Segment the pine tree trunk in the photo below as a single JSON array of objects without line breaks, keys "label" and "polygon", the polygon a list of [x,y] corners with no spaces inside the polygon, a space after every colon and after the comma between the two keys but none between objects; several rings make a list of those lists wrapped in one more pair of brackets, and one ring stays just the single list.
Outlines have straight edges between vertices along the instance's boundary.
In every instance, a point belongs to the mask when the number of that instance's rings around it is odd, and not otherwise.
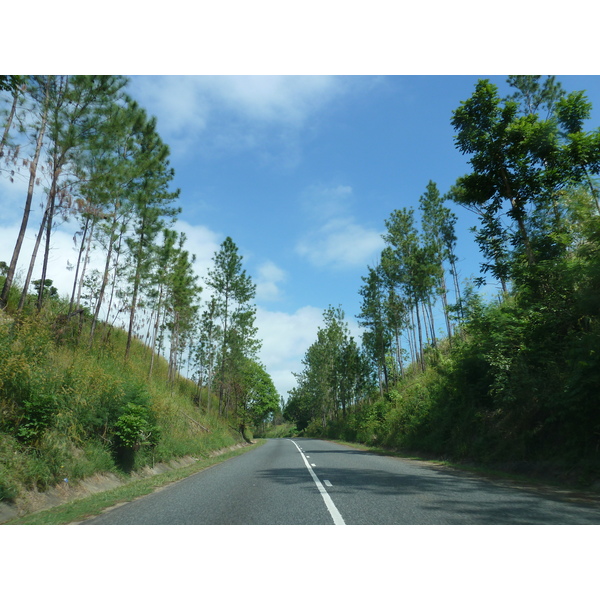
[{"label": "pine tree trunk", "polygon": [[395,328],[396,348],[397,361],[399,366],[400,372],[401,377],[404,377],[404,371],[402,357],[402,351],[400,338],[400,334],[398,328]]},{"label": "pine tree trunk", "polygon": [[423,350],[423,346],[422,331],[420,315],[419,306],[418,302],[416,302],[415,305],[417,323],[418,333],[418,340],[419,344],[418,351],[418,361],[422,371],[424,371]]},{"label": "pine tree trunk", "polygon": [[432,304],[428,300],[427,305],[429,316],[430,328],[432,344],[433,347],[437,347],[437,341],[435,333],[435,323],[433,313],[433,309]]},{"label": "pine tree trunk", "polygon": [[[81,304],[81,296],[83,288],[85,275],[89,261],[89,256],[91,248],[96,221],[92,219],[92,223],[89,234],[87,239],[86,252],[81,269],[81,274],[79,278],[77,295],[76,302],[76,310],[80,308]],[[82,322],[80,319],[80,331],[82,326]]]},{"label": "pine tree trunk", "polygon": [[126,341],[125,360],[129,359],[133,332],[134,321],[141,278],[143,248],[145,235],[144,234],[144,222],[142,222],[138,254],[136,258],[137,259],[136,270],[134,278],[134,286],[131,303],[129,321],[127,343]]},{"label": "pine tree trunk", "polygon": [[[20,229],[2,291],[0,294],[0,308],[4,308],[7,304],[9,295],[26,231],[31,210],[31,205],[34,191],[37,168],[46,127],[47,117],[47,109],[43,112],[40,130],[37,137],[35,154],[29,168],[30,174],[25,206]],[[10,124],[8,124],[2,142],[0,149],[0,156],[2,156],[2,147],[4,146]],[[10,120],[12,120],[16,106],[17,94],[15,94]],[[45,96],[47,101],[48,89]]]},{"label": "pine tree trunk", "polygon": [[0,142],[0,158],[4,156],[4,147],[8,139],[10,129],[15,114],[18,101],[18,98],[20,94],[20,90],[15,90],[13,93],[13,101],[12,105],[11,110],[8,117],[5,128],[2,138]]},{"label": "pine tree trunk", "polygon": [[443,272],[441,280],[442,285],[441,290],[441,294],[442,306],[444,313],[445,322],[447,331],[448,338],[450,346],[452,345],[452,331],[450,319],[448,311],[448,305],[447,288],[445,279],[445,275]]},{"label": "pine tree trunk", "polygon": [[161,284],[159,294],[158,304],[156,312],[156,320],[154,326],[153,337],[151,347],[151,357],[149,370],[148,377],[150,379],[152,375],[156,352],[155,351],[159,328],[160,314],[162,306],[163,287]]},{"label": "pine tree trunk", "polygon": [[116,220],[109,234],[109,246],[108,246],[103,277],[97,300],[96,307],[92,320],[90,328],[90,334],[89,341],[90,347],[92,346],[94,333],[99,316],[100,311],[109,277],[110,264],[114,242],[114,235]]},{"label": "pine tree trunk", "polygon": [[[113,265],[113,276],[111,284],[111,290],[108,307],[107,309],[106,322],[108,325],[113,302],[118,272],[118,267],[121,251],[122,239],[124,232],[123,228],[119,235],[119,241],[117,245],[116,254],[115,259]],[[105,342],[107,340],[107,336],[104,339]]]},{"label": "pine tree trunk", "polygon": [[55,158],[55,163],[48,203],[48,215],[46,221],[46,225],[45,248],[42,266],[41,282],[38,296],[37,307],[38,312],[41,310],[43,302],[44,288],[44,283],[46,279],[47,269],[50,251],[50,245],[56,197],[57,194],[58,178],[60,174],[60,169]]},{"label": "pine tree trunk", "polygon": [[48,205],[47,205],[43,215],[30,261],[26,278],[23,287],[18,307],[18,311],[22,311],[26,300],[29,287],[39,248],[44,231],[48,214]]},{"label": "pine tree trunk", "polygon": [[69,308],[69,315],[73,312],[74,305],[80,266],[83,252],[87,239],[87,231],[89,223],[90,218],[88,215],[86,218],[78,255],[77,263],[75,272],[72,291]]}]

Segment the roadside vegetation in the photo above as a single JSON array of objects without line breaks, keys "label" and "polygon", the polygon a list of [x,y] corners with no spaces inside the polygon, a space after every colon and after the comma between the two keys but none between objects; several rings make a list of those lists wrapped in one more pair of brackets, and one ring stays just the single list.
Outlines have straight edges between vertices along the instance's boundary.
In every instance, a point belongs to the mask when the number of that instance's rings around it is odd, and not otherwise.
[{"label": "roadside vegetation", "polygon": [[[119,76],[0,76],[0,176],[26,185],[20,229],[15,236],[13,254],[0,259],[0,501],[13,502],[27,490],[44,490],[60,482],[74,482],[98,472],[130,473],[148,465],[187,455],[206,457],[213,450],[252,440],[252,429],[263,428],[281,402],[270,377],[257,357],[261,343],[255,325],[255,286],[243,268],[243,259],[231,237],[225,239],[213,257],[213,267],[202,282],[194,272],[195,256],[186,249],[186,236],[177,230],[179,190],[172,187],[174,172],[169,163],[169,149],[157,133],[156,120],[125,93],[127,78]],[[69,223],[77,225],[73,240],[79,258],[66,268],[73,274],[68,296],[54,287],[53,270],[65,267],[49,259],[56,232]],[[25,256],[23,241],[33,223],[38,228],[34,248]],[[33,279],[34,268],[41,272],[40,279]]]},{"label": "roadside vegetation", "polygon": [[[328,308],[316,341],[307,352],[283,415],[305,435],[323,436],[510,469],[564,477],[572,483],[585,485],[600,481],[600,203],[597,177],[600,172],[600,129],[585,130],[591,107],[583,92],[566,93],[554,77],[512,76],[508,81],[514,93],[504,99],[489,81],[480,79],[472,95],[453,112],[456,149],[468,156],[472,170],[443,195],[431,180],[413,209],[396,210],[386,222],[385,246],[379,263],[363,277],[361,314],[357,316],[364,329],[360,346],[350,337],[342,308]],[[473,282],[459,282],[453,202],[476,213],[480,224],[473,232],[483,255],[482,276]]]},{"label": "roadside vegetation", "polygon": [[57,330],[67,305],[59,300],[51,300],[40,313],[25,311],[14,316],[4,314],[0,322],[0,395],[2,411],[0,425],[0,495],[3,501],[14,501],[25,489],[43,491],[63,481],[74,482],[100,472],[130,473],[149,465],[188,455],[206,457],[212,451],[239,443],[242,439],[229,420],[201,409],[194,401],[197,394],[197,384],[181,376],[171,383],[168,378],[168,361],[157,356],[152,377],[148,379],[149,349],[134,339],[127,364],[123,358],[127,333],[116,328],[109,343],[92,348],[79,343],[81,326],[83,334],[89,330],[90,315],[83,317],[83,327],[79,320]]}]

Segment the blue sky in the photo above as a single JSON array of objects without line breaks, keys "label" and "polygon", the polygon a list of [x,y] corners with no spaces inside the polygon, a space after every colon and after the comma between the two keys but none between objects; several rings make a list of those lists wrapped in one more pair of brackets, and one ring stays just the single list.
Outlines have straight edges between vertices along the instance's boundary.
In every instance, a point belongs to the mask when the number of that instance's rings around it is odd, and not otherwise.
[{"label": "blue sky", "polygon": [[[301,358],[315,338],[323,311],[329,304],[343,307],[352,332],[358,337],[359,290],[368,265],[376,265],[383,243],[384,221],[394,209],[416,206],[430,179],[445,193],[458,177],[468,171],[467,159],[455,149],[450,121],[453,110],[472,93],[479,76],[132,76],[128,92],[158,120],[158,131],[171,149],[171,163],[175,171],[174,187],[181,188],[179,228],[188,235],[188,248],[197,255],[197,272],[202,278],[220,244],[229,235],[238,246],[246,269],[257,286],[257,323],[263,344],[261,358],[283,396],[296,384],[291,373],[301,370]],[[9,184],[1,178],[0,250],[5,261],[9,258],[24,197],[23,183]],[[469,228],[477,223],[472,214],[458,206],[450,206],[458,216],[457,230],[460,276],[462,280],[478,275],[480,256]],[[65,261],[74,262],[69,224],[56,236],[50,275],[64,293],[71,282]],[[585,89],[596,110],[588,127],[598,126],[600,110],[600,77],[559,77],[567,91]],[[489,77],[506,92],[505,75]],[[31,225],[36,228],[40,214],[32,213]]]},{"label": "blue sky", "polygon": [[[329,304],[342,307],[354,333],[359,334],[354,320],[360,309],[359,289],[368,266],[376,263],[383,244],[384,221],[395,208],[416,207],[430,178],[445,192],[468,168],[467,159],[454,148],[451,112],[472,94],[478,76],[206,77],[151,77],[133,77],[130,91],[158,120],[159,130],[171,148],[177,186],[181,188],[182,221],[200,229],[195,239],[215,244],[230,235],[244,256],[246,268],[257,285],[258,324],[265,343],[262,357],[283,395],[295,382],[288,373],[300,370],[299,359],[314,340],[322,312]],[[458,206],[451,206],[457,215],[458,253],[461,279],[478,275],[480,254],[468,229],[476,223],[472,214]],[[562,77],[566,89],[587,89],[593,104],[600,108],[600,77]],[[489,78],[505,90],[505,76],[493,76]]]}]

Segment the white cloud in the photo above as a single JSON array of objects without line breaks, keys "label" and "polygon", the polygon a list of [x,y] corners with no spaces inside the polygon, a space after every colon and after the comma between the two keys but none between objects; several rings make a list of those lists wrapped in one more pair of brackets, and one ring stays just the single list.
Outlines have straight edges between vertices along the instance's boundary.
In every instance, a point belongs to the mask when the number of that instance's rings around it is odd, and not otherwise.
[{"label": "white cloud", "polygon": [[[70,296],[72,290],[74,278],[74,272],[67,269],[68,264],[74,265],[77,260],[78,251],[74,247],[73,237],[78,226],[73,223],[64,223],[61,229],[55,231],[52,235],[46,278],[51,280],[61,296]],[[15,283],[20,286],[24,281],[35,243],[39,223],[34,223],[34,227],[28,227],[20,252]],[[10,262],[19,230],[19,224],[5,226],[0,226],[0,259],[8,263]],[[37,258],[32,277],[32,281],[41,277],[41,273],[45,240],[42,240],[38,251]],[[89,273],[93,269],[103,269],[103,257],[98,253],[92,253],[90,262],[87,268]],[[34,289],[30,287],[30,292]]]},{"label": "white cloud", "polygon": [[337,218],[348,213],[350,208],[354,204],[353,189],[350,185],[332,185],[330,186],[319,184],[310,186],[301,193],[301,206],[309,217],[313,220],[322,223],[324,223],[331,219]]},{"label": "white cloud", "polygon": [[186,235],[186,241],[184,247],[189,253],[195,255],[196,259],[194,266],[195,273],[201,278],[205,277],[212,266],[214,254],[219,251],[222,242],[225,238],[219,233],[213,231],[202,225],[192,225],[187,222],[182,220],[178,220],[175,225],[175,229]]},{"label": "white cloud", "polygon": [[296,243],[296,252],[307,259],[314,265],[320,267],[348,268],[363,267],[371,262],[380,252],[384,246],[380,231],[359,224],[351,211],[355,202],[352,187],[347,185],[337,185],[333,186],[311,186],[302,195],[301,204],[311,220],[310,230]]},{"label": "white cloud", "polygon": [[287,278],[286,272],[280,268],[273,262],[269,260],[261,265],[258,270],[258,276],[256,279],[256,287],[257,285],[256,297],[258,301],[276,301],[281,299],[282,293],[278,284],[285,282]]},{"label": "white cloud", "polygon": [[[300,373],[303,369],[302,360],[309,347],[316,341],[318,329],[323,325],[323,310],[312,306],[304,306],[291,314],[282,312],[270,311],[258,306],[256,316],[256,325],[258,329],[258,335],[263,343],[260,353],[260,359],[271,376],[280,395],[286,398],[288,393],[298,384],[293,373]],[[361,331],[355,320],[345,316],[350,334],[360,343]]]},{"label": "white cloud", "polygon": [[297,384],[293,374],[302,371],[302,359],[307,349],[316,339],[318,327],[322,324],[322,309],[310,306],[305,306],[290,314],[282,312],[274,312],[258,307],[256,315],[256,325],[259,331],[259,337],[263,342],[260,357],[280,394],[286,397],[288,392]]},{"label": "white cloud", "polygon": [[381,232],[367,228],[355,222],[353,218],[333,219],[316,230],[311,232],[298,242],[296,249],[301,256],[305,257],[314,265],[320,267],[348,268],[363,267],[371,262],[381,251],[384,245],[381,236]]},{"label": "white cloud", "polygon": [[[237,151],[256,147],[284,144],[297,151],[288,134],[302,126],[320,110],[345,89],[346,85],[341,78],[326,76],[145,76],[132,78],[129,91],[149,113],[158,118],[158,129],[172,147],[174,154],[182,155],[194,144],[196,152]],[[268,134],[273,126],[280,128],[277,135]],[[272,158],[273,154],[267,153],[268,158]]]},{"label": "white cloud", "polygon": [[132,78],[130,85],[131,92],[142,107],[146,109],[149,114],[157,117],[160,130],[167,136],[176,138],[201,131],[206,127],[210,111],[208,99],[199,92],[197,79],[193,77],[179,76],[148,76]]},{"label": "white cloud", "polygon": [[327,76],[231,76],[229,77],[210,77],[205,80],[213,97],[225,103],[232,111],[240,113],[250,119],[266,122],[281,123],[297,126],[303,124],[305,120],[338,92],[340,84],[335,77]]}]

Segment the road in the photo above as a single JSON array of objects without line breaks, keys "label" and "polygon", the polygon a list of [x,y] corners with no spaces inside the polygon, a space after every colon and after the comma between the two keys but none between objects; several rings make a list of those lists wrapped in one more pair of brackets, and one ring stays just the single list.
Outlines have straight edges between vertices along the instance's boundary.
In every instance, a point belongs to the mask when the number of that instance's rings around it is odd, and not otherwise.
[{"label": "road", "polygon": [[272,439],[262,446],[180,481],[157,492],[111,510],[82,524],[149,525],[159,524],[206,525],[248,524],[327,525],[459,524],[470,525],[513,524],[600,524],[600,510],[597,505],[569,502],[420,462],[376,455],[339,444],[311,439]]}]

